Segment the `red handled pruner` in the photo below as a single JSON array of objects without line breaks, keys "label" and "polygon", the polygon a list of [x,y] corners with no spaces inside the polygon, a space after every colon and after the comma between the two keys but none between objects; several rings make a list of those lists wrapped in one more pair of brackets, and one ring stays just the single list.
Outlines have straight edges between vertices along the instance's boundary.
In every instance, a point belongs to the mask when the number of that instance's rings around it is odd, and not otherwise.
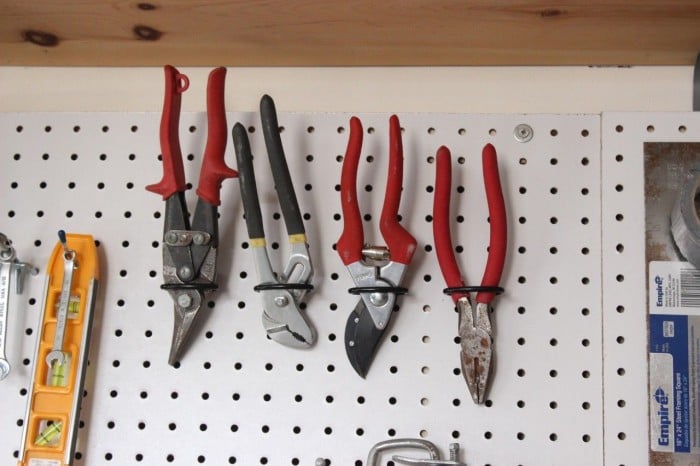
[{"label": "red handled pruner", "polygon": [[218,235],[217,208],[220,204],[220,188],[224,179],[236,177],[238,173],[225,165],[224,156],[227,140],[227,127],[224,100],[225,68],[216,68],[210,73],[207,86],[207,117],[208,135],[197,190],[198,201],[190,223],[185,197],[187,187],[178,132],[182,93],[189,87],[189,79],[172,66],[165,66],[165,97],[160,129],[160,139],[163,167],[163,178],[159,183],[147,186],[147,190],[161,195],[166,202],[163,241],[163,289],[167,290],[174,302],[174,327],[169,359],[171,365],[177,361],[189,337],[192,325],[204,301],[205,295],[216,289],[216,256],[219,239]]},{"label": "red handled pruner", "polygon": [[350,137],[342,168],[341,183],[341,202],[344,221],[344,229],[337,243],[337,251],[348,270],[356,286],[348,291],[361,296],[360,300],[348,318],[345,331],[345,345],[347,354],[352,366],[360,376],[365,377],[368,371],[377,347],[388,324],[398,296],[408,291],[400,285],[416,248],[416,239],[399,224],[398,215],[402,187],[403,169],[403,152],[399,119],[395,115],[390,118],[390,155],[385,198],[380,220],[380,230],[387,247],[367,247],[364,243],[364,236],[356,189],[358,168],[363,136],[362,123],[354,116],[350,121]]},{"label": "red handled pruner", "polygon": [[[436,252],[441,270],[447,285],[445,293],[450,294],[457,307],[459,315],[459,324],[458,331],[461,342],[461,368],[474,402],[480,404],[484,402],[489,380],[492,356],[492,329],[489,315],[491,303],[495,296],[503,291],[499,284],[504,266],[507,244],[507,229],[505,204],[500,181],[496,150],[490,143],[484,147],[482,154],[483,173],[488,207],[490,228],[489,252],[485,270],[480,286],[465,286],[454,253],[450,232],[449,218],[451,186],[451,154],[445,146],[438,148],[433,213],[433,229]],[[469,293],[476,291],[475,304],[471,303]]]}]

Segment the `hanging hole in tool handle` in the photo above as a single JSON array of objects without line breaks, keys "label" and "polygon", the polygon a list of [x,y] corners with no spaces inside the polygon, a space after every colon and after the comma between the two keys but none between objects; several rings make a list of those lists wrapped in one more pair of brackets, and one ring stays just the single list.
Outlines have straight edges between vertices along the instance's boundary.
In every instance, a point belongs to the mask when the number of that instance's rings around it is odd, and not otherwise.
[{"label": "hanging hole in tool handle", "polygon": [[183,93],[189,88],[190,82],[188,77],[184,74],[177,72],[175,76],[176,87],[175,88],[175,92],[179,93]]}]

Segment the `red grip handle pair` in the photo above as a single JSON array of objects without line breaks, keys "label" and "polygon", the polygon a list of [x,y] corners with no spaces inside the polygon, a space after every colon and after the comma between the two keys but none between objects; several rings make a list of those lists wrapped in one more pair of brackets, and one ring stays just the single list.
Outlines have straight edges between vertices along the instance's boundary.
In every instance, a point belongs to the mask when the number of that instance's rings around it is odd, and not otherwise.
[{"label": "red grip handle pair", "polygon": [[[489,213],[490,231],[489,252],[481,286],[497,287],[500,281],[504,267],[507,244],[507,228],[505,204],[501,185],[495,148],[491,144],[487,144],[482,151],[482,161],[484,182]],[[438,149],[437,158],[435,190],[433,212],[433,229],[436,253],[440,267],[448,287],[463,287],[464,283],[454,253],[450,232],[449,218],[451,185],[451,157],[449,149],[443,146]],[[476,294],[476,302],[483,303],[490,303],[496,295],[492,292],[482,291]],[[456,293],[451,296],[456,303],[460,298],[468,296],[467,293]]]},{"label": "red grip handle pair", "polygon": [[[417,240],[397,221],[401,195],[403,174],[403,152],[399,120],[394,114],[390,119],[390,155],[385,198],[380,219],[380,230],[391,253],[391,261],[405,264],[409,263],[416,249]],[[356,189],[358,168],[363,138],[362,124],[356,116],[350,119],[350,135],[341,173],[341,204],[344,221],[344,229],[337,243],[337,249],[343,263],[347,265],[361,260],[364,236]]]},{"label": "red grip handle pair", "polygon": [[[220,67],[211,71],[207,85],[207,113],[208,135],[197,191],[197,195],[212,205],[220,205],[220,191],[221,183],[224,179],[237,176],[237,172],[226,166],[224,160],[227,137],[227,126],[224,102],[225,68]],[[160,139],[163,167],[163,177],[160,182],[145,187],[150,191],[161,195],[165,200],[177,192],[185,192],[186,184],[179,135],[179,122],[181,107],[181,95],[189,86],[189,78],[170,65],[166,65],[164,69],[165,73],[165,96],[160,128]]]}]

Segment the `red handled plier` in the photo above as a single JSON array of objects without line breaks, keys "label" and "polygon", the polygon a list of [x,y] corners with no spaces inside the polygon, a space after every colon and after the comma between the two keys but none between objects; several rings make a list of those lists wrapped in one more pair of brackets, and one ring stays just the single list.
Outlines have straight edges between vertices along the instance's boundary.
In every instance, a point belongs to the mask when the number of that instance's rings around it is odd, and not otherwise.
[{"label": "red handled plier", "polygon": [[363,136],[362,123],[354,116],[350,121],[350,137],[342,168],[341,183],[341,202],[344,221],[344,229],[337,243],[337,250],[343,263],[347,267],[356,287],[348,291],[353,294],[359,294],[361,298],[349,317],[345,328],[345,345],[347,354],[352,366],[360,376],[365,377],[369,369],[376,349],[389,322],[398,295],[406,293],[407,289],[401,287],[402,279],[415,251],[417,242],[413,236],[400,225],[398,215],[402,187],[403,169],[403,152],[399,119],[395,115],[390,118],[390,153],[386,192],[380,219],[380,230],[388,247],[365,247],[364,236],[356,189],[358,168]]},{"label": "red handled plier", "polygon": [[174,302],[174,327],[169,359],[171,365],[177,361],[189,337],[192,325],[204,301],[205,295],[216,289],[216,261],[218,242],[218,216],[217,209],[220,204],[220,189],[223,179],[236,177],[238,173],[225,165],[224,156],[228,135],[224,102],[225,68],[216,68],[210,73],[207,85],[207,140],[197,190],[198,201],[190,223],[185,197],[186,183],[178,131],[182,93],[188,88],[189,79],[172,66],[165,66],[165,96],[160,128],[160,139],[163,167],[163,178],[159,183],[147,186],[146,189],[162,196],[166,203],[164,221],[163,246],[163,288],[170,294]]},{"label": "red handled plier", "polygon": [[[503,291],[499,286],[504,266],[507,244],[507,229],[505,204],[500,181],[496,150],[490,143],[483,148],[482,157],[483,172],[489,215],[490,231],[489,252],[485,270],[480,286],[465,286],[455,257],[451,239],[449,218],[451,186],[451,156],[449,150],[443,146],[438,149],[433,214],[433,229],[436,253],[441,270],[447,285],[445,292],[451,296],[456,305],[459,315],[459,324],[458,331],[461,342],[461,368],[474,402],[480,404],[484,402],[489,380],[492,356],[492,332],[489,314],[490,304],[496,295]],[[469,293],[476,290],[475,305],[471,303]]]}]

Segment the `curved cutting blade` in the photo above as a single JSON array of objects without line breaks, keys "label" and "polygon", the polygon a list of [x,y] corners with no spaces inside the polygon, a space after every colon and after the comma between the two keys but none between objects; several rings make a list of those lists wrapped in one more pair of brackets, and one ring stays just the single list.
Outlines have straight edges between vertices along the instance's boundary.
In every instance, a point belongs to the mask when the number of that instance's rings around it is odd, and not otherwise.
[{"label": "curved cutting blade", "polygon": [[345,343],[346,353],[352,366],[361,377],[365,378],[374,357],[374,355],[384,333],[386,326],[382,329],[376,328],[370,314],[365,307],[364,303],[361,299],[350,314],[347,321],[345,331]]}]

